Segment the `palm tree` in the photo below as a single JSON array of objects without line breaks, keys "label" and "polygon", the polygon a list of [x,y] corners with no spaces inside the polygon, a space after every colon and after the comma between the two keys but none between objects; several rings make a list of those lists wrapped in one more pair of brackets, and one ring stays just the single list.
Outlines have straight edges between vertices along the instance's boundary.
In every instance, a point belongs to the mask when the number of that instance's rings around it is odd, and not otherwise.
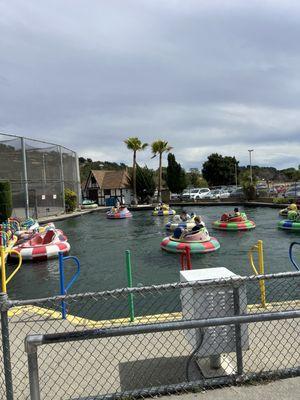
[{"label": "palm tree", "polygon": [[147,143],[142,143],[140,139],[136,137],[129,137],[128,139],[124,140],[124,142],[127,146],[128,149],[133,151],[133,204],[137,204],[136,184],[136,155],[137,151],[141,151],[145,149],[148,145]]},{"label": "palm tree", "polygon": [[155,141],[151,144],[152,152],[154,154],[152,158],[156,157],[157,153],[159,156],[159,175],[158,190],[158,194],[157,199],[159,203],[161,200],[161,194],[162,174],[162,157],[163,153],[168,152],[173,148],[167,144],[169,143],[160,139]]}]

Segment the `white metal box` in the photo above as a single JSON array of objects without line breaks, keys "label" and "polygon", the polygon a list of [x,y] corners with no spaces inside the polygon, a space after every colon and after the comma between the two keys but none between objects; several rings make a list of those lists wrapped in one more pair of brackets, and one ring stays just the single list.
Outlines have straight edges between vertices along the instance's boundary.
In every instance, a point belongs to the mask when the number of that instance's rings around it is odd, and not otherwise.
[{"label": "white metal box", "polygon": [[[229,284],[214,286],[204,286],[185,288],[181,289],[182,314],[184,319],[204,319],[229,316],[234,316],[233,288]],[[201,357],[205,357],[217,355],[236,351],[235,336],[235,325],[223,326],[211,327],[205,328],[201,331],[200,329],[193,329],[186,331],[186,336],[193,348],[200,347],[196,354]],[[214,279],[228,278],[237,276],[226,268],[211,268],[204,269],[181,271],[180,276],[181,282],[203,281]],[[247,311],[247,304],[246,287],[243,285],[239,287],[239,301],[240,313],[245,314]],[[248,349],[248,334],[247,325],[243,324],[241,327],[242,343],[242,349]]]}]

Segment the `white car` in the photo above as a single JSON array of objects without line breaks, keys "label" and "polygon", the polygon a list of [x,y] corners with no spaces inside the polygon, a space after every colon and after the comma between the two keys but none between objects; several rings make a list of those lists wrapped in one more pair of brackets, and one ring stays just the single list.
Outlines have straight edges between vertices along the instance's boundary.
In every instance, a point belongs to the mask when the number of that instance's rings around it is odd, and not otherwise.
[{"label": "white car", "polygon": [[229,198],[230,196],[230,192],[225,189],[224,189],[222,190],[221,190],[219,194],[219,198],[222,199]]},{"label": "white car", "polygon": [[190,199],[193,200],[203,199],[209,192],[210,194],[210,189],[206,188],[201,188],[197,189],[192,189],[190,192]]}]

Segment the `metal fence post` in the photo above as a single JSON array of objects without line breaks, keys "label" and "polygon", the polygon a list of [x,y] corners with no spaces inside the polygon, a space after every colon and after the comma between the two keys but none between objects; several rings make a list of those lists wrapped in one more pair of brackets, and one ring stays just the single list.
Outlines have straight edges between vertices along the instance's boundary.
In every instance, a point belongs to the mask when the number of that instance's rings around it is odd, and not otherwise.
[{"label": "metal fence post", "polygon": [[21,137],[22,158],[23,168],[24,180],[24,184],[25,204],[25,214],[26,218],[29,218],[30,217],[29,206],[29,202],[28,183],[27,169],[26,150],[26,146],[24,137]]},{"label": "metal fence post", "polygon": [[[242,341],[242,337],[241,326],[238,322],[236,325],[235,323],[235,340],[236,348],[237,370],[237,374],[242,376],[243,372],[243,362]],[[239,287],[234,287],[233,290],[234,312],[235,317],[240,315],[240,300]]]},{"label": "metal fence post", "polygon": [[40,396],[39,375],[38,367],[37,348],[38,344],[41,344],[42,335],[34,335],[31,337],[26,336],[25,341],[25,352],[27,353],[28,365],[29,380],[30,390],[30,400],[40,400]]},{"label": "metal fence post", "polygon": [[4,373],[5,377],[6,395],[6,400],[13,400],[13,393],[12,372],[11,368],[10,345],[9,334],[8,313],[8,309],[7,305],[8,297],[6,293],[0,293],[0,302],[1,324],[2,345],[3,355]]},{"label": "metal fence post", "polygon": [[63,158],[62,148],[63,147],[59,146],[60,150],[60,173],[61,179],[62,197],[62,202],[64,213],[65,211],[65,186],[64,175]]},{"label": "metal fence post", "polygon": [[80,175],[79,161],[77,153],[75,153],[76,172],[76,180],[77,188],[78,200],[78,204],[81,204],[82,202],[81,182]]}]

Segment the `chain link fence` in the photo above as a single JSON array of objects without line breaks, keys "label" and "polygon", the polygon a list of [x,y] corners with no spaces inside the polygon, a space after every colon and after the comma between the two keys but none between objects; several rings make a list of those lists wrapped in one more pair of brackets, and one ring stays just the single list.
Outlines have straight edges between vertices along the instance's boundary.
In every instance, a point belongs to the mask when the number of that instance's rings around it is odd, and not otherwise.
[{"label": "chain link fence", "polygon": [[[1,318],[3,349],[9,342],[10,348],[11,376],[14,399],[89,399],[148,396],[217,387],[227,384],[235,384],[253,380],[300,375],[300,272],[270,275],[191,282],[63,296],[34,300],[18,301],[2,300]],[[8,367],[7,352],[0,351],[0,392],[5,393],[3,359]],[[267,304],[265,308],[260,305],[259,280],[264,280],[266,286]],[[63,300],[67,307],[67,319],[62,320],[61,309]],[[5,320],[7,314],[7,328]],[[29,380],[31,385],[31,398]]]},{"label": "chain link fence", "polygon": [[0,133],[0,178],[11,181],[13,200],[13,216],[22,218],[27,217],[33,217],[35,218],[59,214],[64,212],[65,208],[64,199],[64,189],[70,189],[76,192],[79,200],[81,193],[78,161],[76,153],[66,148],[52,143],[15,136]]}]

